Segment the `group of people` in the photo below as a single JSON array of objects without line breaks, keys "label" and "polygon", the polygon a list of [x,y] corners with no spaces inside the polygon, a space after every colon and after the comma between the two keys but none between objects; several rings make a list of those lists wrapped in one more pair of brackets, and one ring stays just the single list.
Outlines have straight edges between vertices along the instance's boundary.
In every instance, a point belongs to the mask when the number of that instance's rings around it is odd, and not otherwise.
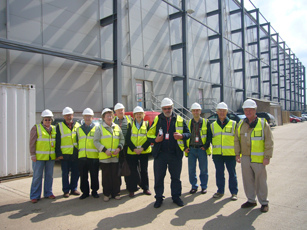
[{"label": "group of people", "polygon": [[[197,159],[201,173],[199,174],[201,193],[206,195],[208,180],[208,156],[212,155],[216,171],[216,184],[218,189],[212,198],[220,198],[224,196],[225,190],[225,164],[229,175],[229,188],[232,200],[237,200],[238,188],[236,172],[236,163],[241,163],[244,188],[247,200],[241,207],[246,208],[257,206],[256,195],[261,206],[261,212],[269,211],[266,167],[269,163],[273,152],[273,139],[271,130],[266,120],[256,116],[257,103],[249,98],[242,105],[246,118],[237,123],[227,117],[228,107],[223,101],[216,106],[218,119],[211,124],[205,119],[200,116],[202,109],[199,103],[194,103],[190,106],[193,117],[186,123],[184,119],[173,111],[173,101],[165,97],[161,102],[162,113],[155,117],[151,126],[144,118],[145,114],[143,108],[138,106],[133,109],[133,119],[125,114],[125,107],[118,102],[114,108],[116,115],[108,107],[102,111],[102,122],[98,127],[93,123],[94,111],[88,107],[82,113],[84,121],[83,125],[73,121],[73,110],[67,106],[63,111],[64,120],[55,127],[51,125],[53,118],[52,112],[47,109],[42,112],[42,122],[31,129],[30,138],[30,149],[33,171],[33,177],[30,198],[32,203],[36,203],[41,197],[42,183],[42,177],[45,173],[44,186],[44,198],[55,199],[52,189],[54,160],[57,159],[61,160],[63,197],[67,198],[71,195],[81,195],[79,199],[86,199],[90,194],[88,178],[90,172],[91,184],[91,195],[95,198],[99,198],[98,191],[99,187],[98,174],[100,166],[102,174],[103,199],[107,202],[111,198],[120,199],[121,178],[119,174],[119,168],[122,161],[126,160],[130,169],[130,175],[125,177],[125,181],[130,197],[134,197],[140,186],[144,194],[151,195],[148,179],[148,156],[151,152],[154,159],[154,180],[155,200],[154,207],[158,208],[162,205],[164,198],[164,180],[167,168],[171,177],[171,194],[173,202],[181,207],[185,205],[180,197],[182,192],[181,176],[183,152],[188,159],[188,170],[191,187],[190,193],[195,194],[198,189],[196,170]],[[77,189],[79,177],[82,195]]]}]

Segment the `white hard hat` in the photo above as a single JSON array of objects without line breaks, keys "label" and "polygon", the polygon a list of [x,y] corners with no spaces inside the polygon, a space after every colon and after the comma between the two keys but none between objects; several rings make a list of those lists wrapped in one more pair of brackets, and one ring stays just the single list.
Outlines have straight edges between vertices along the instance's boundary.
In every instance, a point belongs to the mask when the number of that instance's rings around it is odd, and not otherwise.
[{"label": "white hard hat", "polygon": [[248,100],[244,101],[242,108],[244,109],[247,108],[255,108],[256,110],[257,106],[257,105],[255,101],[251,99],[246,99]]},{"label": "white hard hat", "polygon": [[88,108],[87,108],[83,111],[82,115],[89,115],[94,116],[94,113],[92,109]]},{"label": "white hard hat", "polygon": [[228,110],[228,107],[226,103],[225,102],[221,102],[217,105],[216,110],[220,109],[224,109]]},{"label": "white hard hat", "polygon": [[65,107],[63,110],[62,115],[74,114],[74,110],[73,112],[72,108],[68,107]]},{"label": "white hard hat", "polygon": [[164,98],[161,102],[161,108],[167,106],[172,106],[173,105],[173,101],[169,98]]},{"label": "white hard hat", "polygon": [[119,109],[124,109],[125,108],[123,104],[119,103],[117,103],[114,107],[114,111],[115,111]]},{"label": "white hard hat", "polygon": [[192,104],[190,110],[192,111],[194,109],[200,109],[201,110],[202,109],[200,105],[200,104],[195,102],[195,103]]},{"label": "white hard hat", "polygon": [[41,114],[41,117],[53,117],[53,113],[48,109],[44,110]]},{"label": "white hard hat", "polygon": [[134,113],[138,113],[143,112],[144,114],[144,111],[142,107],[138,106],[136,106],[133,111],[133,115]]},{"label": "white hard hat", "polygon": [[106,108],[102,111],[101,115],[103,116],[104,113],[109,112],[114,112],[110,109],[108,108]]}]

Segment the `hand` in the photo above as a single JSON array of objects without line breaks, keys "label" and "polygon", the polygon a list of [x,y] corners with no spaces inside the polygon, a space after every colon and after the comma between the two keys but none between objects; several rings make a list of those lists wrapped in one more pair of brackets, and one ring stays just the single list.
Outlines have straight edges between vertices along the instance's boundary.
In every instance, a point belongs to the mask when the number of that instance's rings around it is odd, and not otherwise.
[{"label": "hand", "polygon": [[189,153],[190,149],[191,148],[188,148],[184,150],[186,151],[184,152]]},{"label": "hand", "polygon": [[56,159],[59,160],[63,160],[63,156],[60,156]]},{"label": "hand", "polygon": [[140,155],[144,150],[145,149],[141,147],[139,150],[139,154],[137,155]]},{"label": "hand", "polygon": [[140,153],[140,149],[136,149],[138,148],[134,149],[134,151],[138,156]]},{"label": "hand", "polygon": [[113,155],[117,155],[120,151],[120,149],[118,147],[113,153]]},{"label": "hand", "polygon": [[164,136],[162,135],[158,135],[155,140],[156,143],[162,142],[164,138]]},{"label": "hand", "polygon": [[183,135],[177,132],[174,132],[173,137],[174,135],[175,140],[178,140],[183,138]]},{"label": "hand", "polygon": [[207,150],[203,147],[201,147],[202,150]]},{"label": "hand", "polygon": [[240,155],[236,155],[236,159],[237,163],[241,163],[241,160]]},{"label": "hand", "polygon": [[270,163],[270,159],[268,158],[264,158],[263,161],[263,165],[268,165]]},{"label": "hand", "polygon": [[105,152],[107,156],[111,156],[112,154],[110,150],[108,148],[106,152]]},{"label": "hand", "polygon": [[31,160],[34,162],[38,161],[37,160],[36,156],[34,154],[32,157],[31,155]]}]

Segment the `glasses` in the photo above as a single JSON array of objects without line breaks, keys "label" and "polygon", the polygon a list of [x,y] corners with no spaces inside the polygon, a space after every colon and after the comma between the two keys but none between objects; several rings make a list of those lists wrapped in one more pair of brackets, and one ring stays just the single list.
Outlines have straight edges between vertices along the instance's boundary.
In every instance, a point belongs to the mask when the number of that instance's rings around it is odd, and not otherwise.
[{"label": "glasses", "polygon": [[171,110],[173,108],[171,107],[167,108],[162,108],[162,110]]},{"label": "glasses", "polygon": [[51,121],[51,119],[44,119],[44,121]]}]

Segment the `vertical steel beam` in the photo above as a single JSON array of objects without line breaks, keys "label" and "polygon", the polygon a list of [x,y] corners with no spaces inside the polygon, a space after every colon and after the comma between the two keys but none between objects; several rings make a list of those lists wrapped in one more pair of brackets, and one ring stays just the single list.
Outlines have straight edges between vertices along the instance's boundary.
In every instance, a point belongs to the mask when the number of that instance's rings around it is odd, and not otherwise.
[{"label": "vertical steel beam", "polygon": [[241,35],[242,51],[242,74],[243,80],[242,78],[243,84],[243,101],[247,100],[246,99],[246,91],[247,93],[246,84],[246,56],[245,39],[245,15],[244,0],[241,0],[241,30],[242,28]]},{"label": "vertical steel beam", "polygon": [[284,66],[283,71],[284,69],[283,73],[284,71],[284,109],[287,110],[287,82],[286,77],[287,79],[286,68],[286,54],[285,47],[285,43],[284,41],[282,42],[283,46],[283,61],[284,65],[282,66]]},{"label": "vertical steel beam", "polygon": [[224,101],[224,62],[224,39],[223,41],[224,34],[223,27],[224,17],[222,9],[223,9],[222,2],[222,0],[218,0],[219,19],[219,31],[220,35],[219,42],[219,47],[220,65],[220,82],[221,86],[220,89],[220,101]]},{"label": "vertical steel beam", "polygon": [[278,102],[280,102],[280,56],[279,51],[280,53],[279,39],[279,35],[278,33],[276,34],[277,40],[276,38],[277,46],[277,52],[276,50],[277,54],[277,81],[278,93],[277,98],[278,96]]},{"label": "vertical steel beam", "polygon": [[273,100],[272,81],[272,59],[271,55],[272,57],[271,51],[272,53],[271,48],[271,30],[270,21],[268,24],[268,49],[269,53],[268,51],[269,57],[269,86],[270,98],[271,102]]},{"label": "vertical steel beam", "polygon": [[256,9],[256,15],[257,27],[256,32],[257,30],[257,47],[258,67],[257,66],[258,70],[258,86],[259,100],[261,97],[261,88],[262,76],[261,69],[262,71],[261,64],[261,54],[260,37],[260,28],[259,9]]},{"label": "vertical steel beam", "polygon": [[292,72],[291,70],[292,66],[291,63],[292,65],[291,60],[291,50],[289,47],[288,51],[289,49],[289,59],[288,57],[289,61],[288,59],[289,65],[289,88],[290,96],[289,94],[290,99],[289,97],[290,101],[290,110],[291,112],[293,108],[292,105],[292,78],[291,80],[292,76]]},{"label": "vertical steel beam", "polygon": [[187,29],[188,31],[187,24],[187,19],[186,4],[186,0],[182,0],[182,9],[184,13],[182,16],[182,41],[183,45],[182,49],[183,67],[183,77],[184,75],[183,84],[183,105],[186,109],[188,106],[188,91],[189,85],[188,70],[188,66],[187,47]]},{"label": "vertical steel beam", "polygon": [[303,68],[303,90],[304,94],[303,97],[304,95],[303,100],[304,98],[303,102],[304,101],[303,105],[304,107],[304,111],[306,111],[306,70],[304,65]]}]

